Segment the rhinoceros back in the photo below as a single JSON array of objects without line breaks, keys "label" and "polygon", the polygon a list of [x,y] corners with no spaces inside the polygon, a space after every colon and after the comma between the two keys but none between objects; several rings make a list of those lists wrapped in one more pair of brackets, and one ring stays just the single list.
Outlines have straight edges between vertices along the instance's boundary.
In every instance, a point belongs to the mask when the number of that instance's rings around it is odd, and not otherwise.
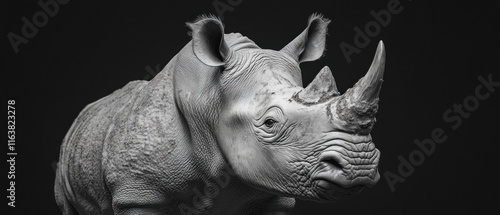
[{"label": "rhinoceros back", "polygon": [[[70,201],[77,211],[87,211],[92,208],[104,208],[109,207],[109,195],[104,191],[105,184],[102,179],[103,175],[102,168],[102,156],[104,141],[109,130],[113,125],[115,118],[126,105],[132,101],[147,82],[141,81],[135,81],[129,83],[124,87],[101,99],[86,106],[75,120],[63,141],[60,154],[60,159],[58,166],[55,192],[58,204],[67,208],[72,208],[68,205]],[[85,194],[85,198],[82,198],[82,194]]]}]

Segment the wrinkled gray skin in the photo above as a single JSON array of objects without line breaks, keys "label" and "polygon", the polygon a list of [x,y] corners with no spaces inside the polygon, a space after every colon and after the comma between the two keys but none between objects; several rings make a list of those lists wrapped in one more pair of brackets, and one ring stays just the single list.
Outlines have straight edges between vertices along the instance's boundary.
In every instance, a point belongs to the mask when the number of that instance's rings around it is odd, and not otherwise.
[{"label": "wrinkled gray skin", "polygon": [[342,95],[337,91],[334,79],[328,67],[323,68],[311,84],[303,89],[299,63],[319,59],[324,51],[328,20],[319,15],[312,15],[304,31],[280,51],[262,49],[241,34],[224,34],[222,22],[214,17],[202,17],[188,25],[192,31],[192,39],[166,66],[152,81],[133,81],[121,89],[87,106],[76,119],[65,138],[61,150],[55,185],[56,199],[64,214],[288,214],[294,206],[295,198],[324,202],[330,202],[360,191],[365,186],[371,187],[380,179],[377,169],[379,154],[369,134],[374,123],[385,60],[384,46],[380,43],[372,65],[367,74],[352,88]]}]

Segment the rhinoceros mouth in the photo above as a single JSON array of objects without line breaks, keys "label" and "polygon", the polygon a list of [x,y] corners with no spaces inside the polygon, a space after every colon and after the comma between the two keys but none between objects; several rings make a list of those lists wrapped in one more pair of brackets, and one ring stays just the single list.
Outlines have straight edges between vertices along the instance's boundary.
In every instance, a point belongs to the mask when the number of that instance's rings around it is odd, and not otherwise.
[{"label": "rhinoceros mouth", "polygon": [[320,179],[315,181],[316,183],[317,189],[319,190],[318,195],[321,200],[332,201],[332,200],[337,201],[342,199],[343,197],[356,194],[362,191],[366,186],[362,185],[356,185],[348,188],[344,188],[336,183],[327,180]]},{"label": "rhinoceros mouth", "polygon": [[329,199],[335,199],[341,196],[358,193],[364,187],[371,187],[375,185],[380,178],[378,171],[378,165],[380,153],[370,138],[366,138],[365,141],[355,143],[341,139],[330,141],[330,145],[325,151],[320,154],[317,172],[313,178],[314,183],[322,195]]}]

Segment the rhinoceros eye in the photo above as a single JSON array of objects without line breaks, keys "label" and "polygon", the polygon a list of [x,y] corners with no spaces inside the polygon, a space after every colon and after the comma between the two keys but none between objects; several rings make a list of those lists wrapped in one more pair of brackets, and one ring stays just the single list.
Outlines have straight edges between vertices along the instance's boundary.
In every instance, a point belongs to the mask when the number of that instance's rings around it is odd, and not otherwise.
[{"label": "rhinoceros eye", "polygon": [[266,127],[270,128],[274,126],[277,121],[276,121],[272,119],[268,119],[264,121],[266,122],[264,123]]},{"label": "rhinoceros eye", "polygon": [[287,125],[287,119],[283,112],[279,107],[273,106],[268,109],[267,111],[254,121],[254,131],[258,138],[267,143],[273,143],[282,136],[282,134],[288,129],[284,129],[285,125]]}]

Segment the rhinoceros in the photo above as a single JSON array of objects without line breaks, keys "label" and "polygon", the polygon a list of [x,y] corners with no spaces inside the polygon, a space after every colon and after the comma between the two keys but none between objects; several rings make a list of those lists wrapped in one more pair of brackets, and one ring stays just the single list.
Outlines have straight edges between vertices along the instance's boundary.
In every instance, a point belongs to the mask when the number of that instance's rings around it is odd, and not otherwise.
[{"label": "rhinoceros", "polygon": [[86,106],[77,117],[63,140],[56,172],[55,189],[56,201],[64,214],[289,214],[295,205],[295,198],[309,201],[332,202],[376,184],[380,177],[377,169],[380,155],[373,142],[370,133],[375,122],[385,63],[385,48],[380,40],[374,59],[366,75],[343,94],[339,93],[333,75],[326,65],[305,89],[302,83],[300,63],[319,59],[325,50],[328,19],[319,14],[312,14],[305,30],[279,51],[261,48],[248,38],[238,33],[225,34],[221,20],[212,16],[203,16],[187,24],[192,38],[151,81],[133,81],[109,95]]}]

